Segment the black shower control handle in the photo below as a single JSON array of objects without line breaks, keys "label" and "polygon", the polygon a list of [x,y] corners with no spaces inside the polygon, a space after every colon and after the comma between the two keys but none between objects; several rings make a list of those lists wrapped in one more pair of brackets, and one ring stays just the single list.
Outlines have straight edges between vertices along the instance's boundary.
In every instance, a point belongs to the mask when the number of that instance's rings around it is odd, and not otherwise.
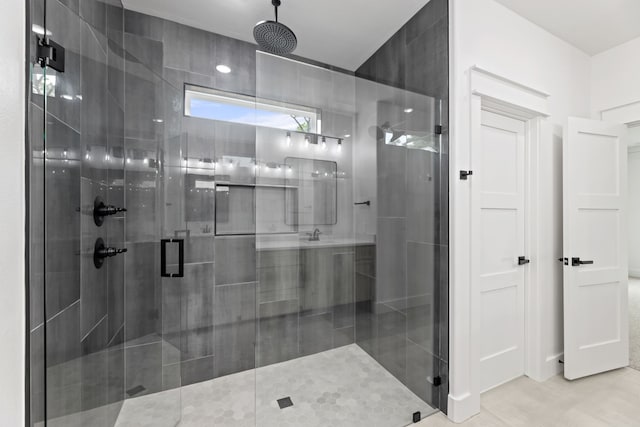
[{"label": "black shower control handle", "polygon": [[122,212],[126,212],[126,209],[110,205],[106,205],[103,200],[99,195],[94,202],[94,206],[93,213],[94,221],[97,226],[101,226],[104,222],[104,217],[115,215]]},{"label": "black shower control handle", "polygon": [[98,256],[102,258],[112,257],[122,253],[126,253],[128,249],[124,248],[121,249],[117,248],[106,247],[101,249],[98,252]]},{"label": "black shower control handle", "polygon": [[119,254],[126,253],[128,249],[124,248],[117,248],[107,247],[104,242],[102,238],[98,238],[95,243],[94,248],[93,261],[94,259],[94,266],[99,269],[104,264],[104,260],[107,258],[113,257]]},{"label": "black shower control handle", "polygon": [[114,215],[121,212],[125,212],[128,210],[125,208],[121,208],[110,205],[102,205],[98,210],[99,215],[102,216],[109,216]]}]

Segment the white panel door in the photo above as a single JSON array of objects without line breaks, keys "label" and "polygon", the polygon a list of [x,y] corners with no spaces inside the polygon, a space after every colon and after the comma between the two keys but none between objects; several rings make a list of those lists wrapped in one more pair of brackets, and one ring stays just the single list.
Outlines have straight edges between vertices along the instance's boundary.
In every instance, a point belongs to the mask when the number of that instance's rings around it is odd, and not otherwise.
[{"label": "white panel door", "polygon": [[576,118],[570,118],[564,130],[563,158],[564,202],[564,335],[564,374],[567,379],[574,379],[629,365],[628,317],[627,198],[627,161],[626,126]]},{"label": "white panel door", "polygon": [[472,273],[475,295],[479,295],[480,363],[480,383],[481,391],[487,390],[524,374],[525,362],[525,315],[524,306],[525,290],[524,275],[526,264],[519,265],[519,257],[525,255],[525,122],[488,112],[483,110],[479,130],[479,138],[475,140],[472,149],[473,172],[472,181]]}]

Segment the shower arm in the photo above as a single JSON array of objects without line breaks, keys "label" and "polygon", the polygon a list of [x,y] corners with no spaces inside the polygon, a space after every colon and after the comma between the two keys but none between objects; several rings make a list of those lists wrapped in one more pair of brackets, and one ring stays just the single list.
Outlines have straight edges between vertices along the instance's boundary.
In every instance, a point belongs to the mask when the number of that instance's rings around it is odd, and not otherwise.
[{"label": "shower arm", "polygon": [[279,0],[272,0],[272,3],[274,7],[275,11],[275,22],[278,22],[278,8],[281,4],[281,1]]}]

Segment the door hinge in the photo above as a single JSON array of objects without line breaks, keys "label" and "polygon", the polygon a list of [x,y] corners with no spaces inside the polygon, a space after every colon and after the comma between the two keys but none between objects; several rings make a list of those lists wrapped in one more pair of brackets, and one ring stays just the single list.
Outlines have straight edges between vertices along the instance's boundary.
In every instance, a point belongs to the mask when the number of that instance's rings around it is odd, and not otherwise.
[{"label": "door hinge", "polygon": [[437,135],[441,135],[443,132],[443,126],[441,125],[436,125],[435,128],[435,134]]},{"label": "door hinge", "polygon": [[65,48],[48,38],[38,38],[37,56],[38,62],[42,68],[49,67],[61,73],[65,71]]},{"label": "door hinge", "polygon": [[460,180],[468,180],[468,177],[473,175],[473,171],[469,170],[470,171],[466,171],[462,170],[461,172],[460,170]]},{"label": "door hinge", "polygon": [[433,378],[433,386],[435,386],[437,387],[442,385],[442,380],[441,376],[437,376]]}]

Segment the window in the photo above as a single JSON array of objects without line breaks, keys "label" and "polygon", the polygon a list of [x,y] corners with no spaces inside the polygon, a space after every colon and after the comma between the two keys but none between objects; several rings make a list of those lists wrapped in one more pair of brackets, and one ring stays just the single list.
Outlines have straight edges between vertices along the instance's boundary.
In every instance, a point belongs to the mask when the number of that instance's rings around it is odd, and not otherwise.
[{"label": "window", "polygon": [[321,120],[319,111],[313,108],[260,100],[253,97],[241,95],[193,86],[185,86],[185,115],[187,116],[259,126],[300,132],[321,133]]}]

